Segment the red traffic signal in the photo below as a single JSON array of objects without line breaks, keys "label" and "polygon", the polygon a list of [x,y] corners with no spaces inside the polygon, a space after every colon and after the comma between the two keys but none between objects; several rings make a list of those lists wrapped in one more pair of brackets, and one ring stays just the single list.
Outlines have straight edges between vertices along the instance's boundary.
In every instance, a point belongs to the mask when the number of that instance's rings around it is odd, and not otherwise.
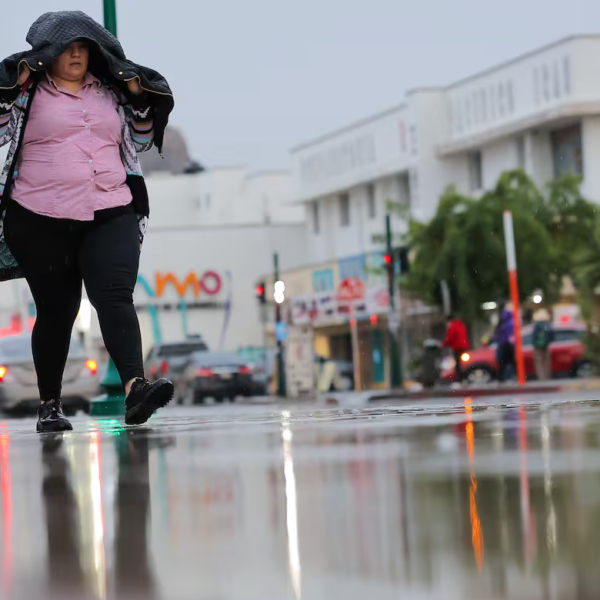
[{"label": "red traffic signal", "polygon": [[261,282],[255,286],[255,295],[260,304],[265,304],[266,302],[266,293],[265,295],[266,289],[265,284]]},{"label": "red traffic signal", "polygon": [[389,254],[385,254],[384,257],[384,264],[386,265],[390,265],[392,262],[392,256]]}]

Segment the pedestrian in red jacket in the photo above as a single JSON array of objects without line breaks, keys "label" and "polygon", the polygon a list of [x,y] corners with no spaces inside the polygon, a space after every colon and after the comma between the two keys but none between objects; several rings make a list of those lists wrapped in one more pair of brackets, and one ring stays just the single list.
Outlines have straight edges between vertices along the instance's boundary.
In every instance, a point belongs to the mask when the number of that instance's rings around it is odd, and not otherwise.
[{"label": "pedestrian in red jacket", "polygon": [[459,383],[462,381],[461,358],[462,354],[469,349],[470,346],[468,338],[467,329],[463,321],[459,318],[454,318],[451,314],[447,320],[448,323],[446,337],[441,346],[450,348],[453,352],[455,360],[456,379]]}]

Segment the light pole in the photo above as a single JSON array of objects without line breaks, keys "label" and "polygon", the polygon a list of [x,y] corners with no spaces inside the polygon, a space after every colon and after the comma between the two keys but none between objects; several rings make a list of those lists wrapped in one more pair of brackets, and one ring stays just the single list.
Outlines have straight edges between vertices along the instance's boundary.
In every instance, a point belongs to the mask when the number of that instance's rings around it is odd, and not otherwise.
[{"label": "light pole", "polygon": [[387,271],[389,300],[388,323],[390,342],[390,382],[392,388],[401,387],[403,383],[399,342],[399,318],[396,312],[395,297],[396,288],[394,250],[392,244],[392,240],[391,219],[388,213],[385,220],[386,228],[386,250],[387,262],[386,267]]},{"label": "light pole", "polygon": [[[283,340],[280,333],[281,315],[281,303],[275,299],[275,329],[277,349],[277,395],[280,397],[286,397],[285,367],[283,354],[284,350]],[[274,279],[275,285],[279,280],[279,258],[278,253],[274,253],[273,257],[274,275]]]},{"label": "light pole", "polygon": [[[90,414],[93,416],[106,416],[121,415],[125,413],[125,395],[120,376],[112,359],[109,357],[106,372],[101,384],[106,393],[93,399],[90,404]],[[117,33],[116,0],[104,0],[104,25],[106,29],[116,37]]]},{"label": "light pole", "polygon": [[104,0],[104,27],[111,33],[117,38],[117,27],[116,4],[116,0]]}]

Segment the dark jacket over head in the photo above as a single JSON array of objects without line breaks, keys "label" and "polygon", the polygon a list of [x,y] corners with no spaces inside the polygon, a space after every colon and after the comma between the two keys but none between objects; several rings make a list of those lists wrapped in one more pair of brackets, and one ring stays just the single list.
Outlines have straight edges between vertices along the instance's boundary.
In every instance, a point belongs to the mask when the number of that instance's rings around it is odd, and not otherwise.
[{"label": "dark jacket over head", "polygon": [[154,143],[160,152],[169,115],[174,108],[174,99],[170,88],[165,78],[157,72],[128,60],[117,38],[88,15],[80,11],[46,12],[36,20],[30,28],[26,40],[33,48],[8,57],[0,63],[0,90],[16,87],[19,74],[19,65],[25,62],[33,73],[44,71],[50,67],[55,59],[63,53],[71,43],[77,40],[84,40],[90,43],[90,71],[97,77],[117,86],[125,95],[129,95],[127,81],[136,78],[147,95],[153,109],[154,129]]}]

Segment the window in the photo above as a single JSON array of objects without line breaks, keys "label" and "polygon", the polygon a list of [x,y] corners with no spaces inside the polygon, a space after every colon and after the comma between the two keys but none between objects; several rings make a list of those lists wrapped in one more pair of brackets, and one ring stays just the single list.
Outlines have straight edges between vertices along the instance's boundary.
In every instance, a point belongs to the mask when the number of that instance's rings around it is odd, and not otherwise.
[{"label": "window", "polygon": [[509,113],[513,113],[515,109],[514,94],[512,81],[508,81],[506,85],[507,107]]},{"label": "window", "polygon": [[525,138],[522,136],[516,140],[517,146],[517,164],[518,168],[525,170],[526,168],[526,161],[525,156],[526,152],[525,147]]},{"label": "window", "polygon": [[563,68],[563,88],[564,94],[569,95],[571,86],[570,62],[570,58],[568,56],[564,56],[562,64]]},{"label": "window", "polygon": [[368,211],[368,215],[370,219],[376,219],[376,192],[374,183],[367,186],[367,197]]},{"label": "window", "polygon": [[558,178],[569,172],[583,176],[582,136],[580,123],[555,131],[551,133],[551,141],[554,172],[554,176]]},{"label": "window", "polygon": [[340,224],[343,226],[348,226],[350,223],[350,199],[348,193],[344,193],[339,196],[340,218]]},{"label": "window", "polygon": [[320,208],[318,202],[312,202],[312,215],[313,231],[316,235],[320,233]]},{"label": "window", "polygon": [[468,157],[469,181],[470,189],[472,191],[477,191],[483,189],[482,164],[482,159],[480,150],[469,154]]}]

